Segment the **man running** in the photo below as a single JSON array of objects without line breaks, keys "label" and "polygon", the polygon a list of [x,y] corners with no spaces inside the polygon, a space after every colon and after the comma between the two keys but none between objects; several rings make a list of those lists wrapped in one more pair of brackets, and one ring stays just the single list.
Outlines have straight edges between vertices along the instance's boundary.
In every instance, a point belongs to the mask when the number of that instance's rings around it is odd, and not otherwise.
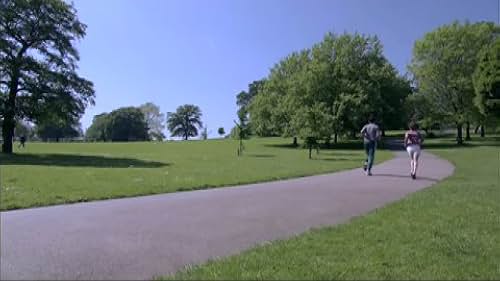
[{"label": "man running", "polygon": [[24,149],[26,141],[26,137],[25,136],[21,136],[20,139],[20,141],[19,148],[23,147]]},{"label": "man running", "polygon": [[375,118],[372,116],[370,116],[368,124],[367,124],[362,128],[361,133],[364,139],[364,145],[367,157],[363,168],[367,176],[372,176],[371,170],[373,165],[377,143],[381,136],[379,127],[375,123]]}]

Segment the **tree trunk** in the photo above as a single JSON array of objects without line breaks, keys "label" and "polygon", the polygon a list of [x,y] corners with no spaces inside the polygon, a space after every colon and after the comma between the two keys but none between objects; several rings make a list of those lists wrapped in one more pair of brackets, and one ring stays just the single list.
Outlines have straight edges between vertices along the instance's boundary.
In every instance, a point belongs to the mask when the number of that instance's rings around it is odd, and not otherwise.
[{"label": "tree trunk", "polygon": [[309,159],[312,159],[312,144],[309,144]]},{"label": "tree trunk", "polygon": [[485,132],[484,125],[481,125],[480,128],[480,134],[481,138],[484,138],[485,136]]},{"label": "tree trunk", "polygon": [[15,116],[16,100],[17,82],[16,78],[15,82],[11,83],[9,92],[9,96],[6,105],[4,118],[2,131],[3,135],[3,139],[2,150],[3,153],[12,154],[13,150],[13,141],[15,126]]},{"label": "tree trunk", "polygon": [[337,144],[338,140],[338,133],[335,133],[334,136],[334,143]]},{"label": "tree trunk", "polygon": [[457,124],[457,136],[456,140],[458,145],[462,145],[463,144],[462,129],[462,124]]},{"label": "tree trunk", "polygon": [[293,137],[293,146],[296,146],[294,147],[298,146],[298,142],[297,137]]},{"label": "tree trunk", "polygon": [[466,122],[466,140],[469,141],[471,140],[470,133],[470,122]]},{"label": "tree trunk", "polygon": [[2,130],[3,137],[2,152],[4,153],[11,154],[13,151],[13,142],[15,123],[13,116],[7,116],[7,114],[4,118]]}]

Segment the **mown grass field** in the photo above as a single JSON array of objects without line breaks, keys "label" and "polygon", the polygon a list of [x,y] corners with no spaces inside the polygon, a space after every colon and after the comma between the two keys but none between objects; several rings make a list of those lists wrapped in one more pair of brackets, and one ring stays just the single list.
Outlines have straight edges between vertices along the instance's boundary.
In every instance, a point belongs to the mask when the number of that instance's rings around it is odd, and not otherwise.
[{"label": "mown grass field", "polygon": [[[270,139],[254,139],[245,141],[245,152],[243,157],[236,157],[237,141],[231,140],[220,140],[155,143],[28,143],[25,149],[17,149],[12,156],[0,155],[0,210],[4,210],[76,202],[190,190],[282,179],[331,172],[351,168],[360,167],[364,157],[361,143],[348,143],[338,144],[339,149],[321,150],[319,155],[313,154],[315,159],[309,161],[306,149],[290,148],[291,139],[274,138]],[[377,161],[388,160],[392,154],[387,151],[379,151],[376,157]]]},{"label": "mown grass field", "polygon": [[333,280],[339,279],[362,280],[386,279],[408,280],[500,280],[500,138],[490,138],[483,141],[472,142],[462,147],[455,147],[453,139],[426,140],[426,148],[453,163],[457,167],[454,175],[432,187],[416,193],[400,201],[338,226],[313,230],[288,240],[277,241],[251,249],[240,254],[192,267],[164,279],[217,280]]}]

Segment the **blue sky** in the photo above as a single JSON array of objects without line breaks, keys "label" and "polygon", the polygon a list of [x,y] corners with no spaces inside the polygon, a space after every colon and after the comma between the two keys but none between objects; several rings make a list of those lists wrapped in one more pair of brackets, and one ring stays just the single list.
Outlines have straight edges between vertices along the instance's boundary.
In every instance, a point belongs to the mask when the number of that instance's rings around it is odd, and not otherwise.
[{"label": "blue sky", "polygon": [[82,120],[83,129],[89,127],[94,115],[124,106],[136,106],[150,101],[160,106],[163,112],[175,111],[177,106],[188,103],[197,104],[202,110],[204,123],[213,137],[217,134],[217,128],[223,126],[228,132],[236,118],[235,95],[246,88],[248,84],[267,75],[271,67],[290,52],[309,47],[321,40],[326,32],[357,32],[378,36],[382,41],[386,57],[403,73],[410,61],[413,43],[427,32],[441,25],[450,23],[454,20],[468,20],[472,22],[485,20],[497,22],[499,13],[498,0],[421,0],[417,1],[391,0],[165,0],[74,0],[81,21],[88,25],[86,37],[77,44],[81,57],[79,73],[95,83],[96,105],[88,108]]}]

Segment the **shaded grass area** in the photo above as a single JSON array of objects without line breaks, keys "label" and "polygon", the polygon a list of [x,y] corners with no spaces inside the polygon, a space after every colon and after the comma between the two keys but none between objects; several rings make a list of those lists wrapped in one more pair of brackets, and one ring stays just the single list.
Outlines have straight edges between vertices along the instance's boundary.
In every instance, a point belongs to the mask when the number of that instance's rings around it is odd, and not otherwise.
[{"label": "shaded grass area", "polygon": [[500,150],[497,146],[498,139],[473,141],[468,147],[449,146],[450,139],[427,140],[433,152],[451,161],[457,167],[454,175],[432,187],[416,193],[404,199],[338,226],[312,230],[289,240],[277,241],[245,251],[241,254],[209,262],[203,265],[190,267],[183,271],[164,279],[217,280],[253,280],[257,279],[294,280],[352,279],[356,280],[391,279],[457,280],[486,279],[500,280]]},{"label": "shaded grass area", "polygon": [[[182,191],[283,179],[318,174],[359,167],[364,159],[363,151],[359,149],[322,149],[319,154],[313,154],[314,160],[309,160],[307,150],[300,148],[282,148],[291,143],[291,139],[271,138],[246,140],[244,157],[236,157],[238,142],[231,140],[216,140],[158,143],[28,143],[25,149],[18,150],[16,145],[16,155],[0,155],[0,210],[4,210],[76,202]],[[388,160],[391,156],[391,152],[379,151],[377,161]]]},{"label": "shaded grass area", "polygon": [[43,154],[45,153],[38,154],[24,153],[22,154],[16,154],[4,156],[0,159],[0,165],[7,165],[50,166],[71,167],[83,167],[106,168],[158,168],[170,165],[169,163],[165,163],[153,161],[145,161],[138,159],[125,158],[123,157],[114,158],[98,156],[64,154]]}]

